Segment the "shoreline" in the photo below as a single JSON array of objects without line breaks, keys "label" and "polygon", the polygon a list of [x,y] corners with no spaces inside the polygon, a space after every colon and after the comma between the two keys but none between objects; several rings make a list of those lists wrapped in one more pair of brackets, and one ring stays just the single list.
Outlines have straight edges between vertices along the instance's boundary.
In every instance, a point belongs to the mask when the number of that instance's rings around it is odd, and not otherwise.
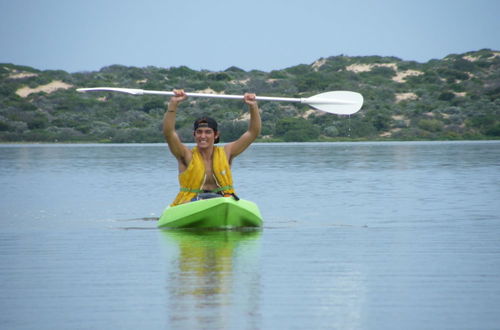
[{"label": "shoreline", "polygon": [[[268,139],[258,139],[251,144],[306,144],[339,143],[377,143],[412,142],[495,142],[500,141],[500,139],[485,138],[483,139],[347,139],[327,140],[323,139],[319,140],[303,141],[286,141],[275,139],[272,140]],[[17,141],[13,142],[5,141],[0,141],[0,145],[10,145],[14,146],[17,145],[104,145],[167,145],[166,142],[114,142],[84,141],[68,141],[52,142],[30,141]],[[187,142],[186,145],[195,144],[192,142]],[[230,141],[219,143],[222,145]]]}]

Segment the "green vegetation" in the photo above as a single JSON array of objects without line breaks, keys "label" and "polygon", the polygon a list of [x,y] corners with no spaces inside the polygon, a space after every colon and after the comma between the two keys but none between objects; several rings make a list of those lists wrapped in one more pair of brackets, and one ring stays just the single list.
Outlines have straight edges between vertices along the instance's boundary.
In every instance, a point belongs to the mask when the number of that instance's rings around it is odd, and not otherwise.
[{"label": "green vegetation", "polygon": [[[141,68],[112,65],[95,72],[68,73],[60,70],[41,71],[30,67],[0,63],[0,142],[162,142],[161,126],[167,98],[159,96],[135,96],[106,92],[84,94],[76,92],[77,87],[110,86],[162,90],[183,88],[187,91],[204,91],[209,89],[219,93],[242,94],[247,91],[269,96],[306,97],[331,90],[348,90],[360,92],[365,97],[365,104],[360,112],[349,117],[326,114],[299,104],[268,102],[260,102],[263,120],[262,141],[322,141],[349,140],[500,139],[500,52],[485,49],[479,51],[450,55],[441,60],[432,60],[426,63],[406,61],[393,57],[356,57],[338,56],[320,59],[311,65],[302,64],[282,70],[248,72],[233,66],[222,72],[196,71],[184,66],[168,68],[149,67]],[[237,138],[247,127],[247,108],[242,102],[232,100],[192,99],[182,104],[177,119],[177,128],[182,140],[192,142],[192,121],[205,113],[219,120],[223,142]]]}]

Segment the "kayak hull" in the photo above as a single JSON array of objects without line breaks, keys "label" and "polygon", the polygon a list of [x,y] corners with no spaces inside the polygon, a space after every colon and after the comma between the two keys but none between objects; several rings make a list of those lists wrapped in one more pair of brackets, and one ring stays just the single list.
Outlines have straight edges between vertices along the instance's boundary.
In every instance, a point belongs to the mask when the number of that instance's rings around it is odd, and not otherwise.
[{"label": "kayak hull", "polygon": [[219,197],[191,202],[172,207],[167,207],[158,221],[158,228],[197,228],[204,229],[211,228],[226,229],[246,227],[258,227],[262,226],[262,218],[258,206],[253,202],[241,199],[237,201],[232,197]]}]

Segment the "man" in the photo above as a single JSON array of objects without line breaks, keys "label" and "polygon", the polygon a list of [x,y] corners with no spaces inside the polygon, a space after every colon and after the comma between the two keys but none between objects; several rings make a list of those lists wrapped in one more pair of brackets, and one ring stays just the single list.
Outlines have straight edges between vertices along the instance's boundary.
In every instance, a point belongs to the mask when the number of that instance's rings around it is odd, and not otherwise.
[{"label": "man", "polygon": [[194,124],[194,139],[196,143],[196,147],[192,149],[187,148],[180,140],[175,130],[176,113],[179,103],[186,100],[187,96],[183,90],[174,90],[174,95],[170,100],[163,121],[163,132],[171,152],[178,161],[180,191],[171,206],[182,204],[202,197],[206,194],[216,194],[224,196],[233,196],[237,198],[234,191],[230,167],[233,159],[245,150],[258,136],[261,130],[261,120],[255,94],[245,93],[244,102],[249,106],[250,118],[248,129],[240,138],[221,147],[214,146],[219,140],[220,135],[216,121],[208,117],[203,117],[196,120]]}]

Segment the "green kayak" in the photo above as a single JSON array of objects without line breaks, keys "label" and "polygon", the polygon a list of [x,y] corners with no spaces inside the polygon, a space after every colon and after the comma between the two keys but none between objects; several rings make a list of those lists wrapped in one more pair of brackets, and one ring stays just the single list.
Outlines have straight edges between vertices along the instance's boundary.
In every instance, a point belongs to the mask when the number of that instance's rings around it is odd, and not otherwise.
[{"label": "green kayak", "polygon": [[262,224],[262,218],[258,206],[253,202],[241,199],[236,200],[232,197],[219,197],[191,202],[172,207],[167,207],[158,221],[158,228],[213,228],[226,229],[244,227],[260,227]]}]

